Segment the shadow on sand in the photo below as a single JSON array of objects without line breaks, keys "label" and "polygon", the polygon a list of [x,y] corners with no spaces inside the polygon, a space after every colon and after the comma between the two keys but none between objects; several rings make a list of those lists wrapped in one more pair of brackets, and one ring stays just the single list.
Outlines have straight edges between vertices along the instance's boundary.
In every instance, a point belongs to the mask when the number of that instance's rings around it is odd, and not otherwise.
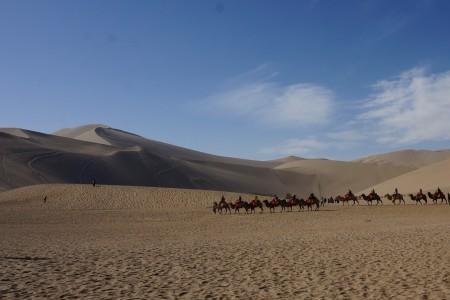
[{"label": "shadow on sand", "polygon": [[31,257],[27,256],[23,257],[5,256],[1,257],[0,258],[0,259],[11,260],[20,260],[33,261],[44,260],[48,260],[51,258],[41,257]]}]

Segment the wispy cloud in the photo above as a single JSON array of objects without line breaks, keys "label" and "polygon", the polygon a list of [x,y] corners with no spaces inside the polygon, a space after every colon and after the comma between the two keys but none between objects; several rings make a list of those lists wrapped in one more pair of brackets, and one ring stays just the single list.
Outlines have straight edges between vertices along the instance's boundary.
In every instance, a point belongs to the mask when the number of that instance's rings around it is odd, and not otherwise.
[{"label": "wispy cloud", "polygon": [[323,124],[327,121],[332,110],[334,94],[331,90],[317,84],[309,83],[297,83],[288,85],[284,85],[275,81],[276,73],[272,73],[268,76],[261,76],[261,67],[256,70],[246,73],[245,76],[239,75],[240,81],[232,80],[230,85],[226,88],[209,96],[206,100],[209,107],[224,114],[245,117],[252,117],[256,120],[267,125],[283,127],[300,127]]},{"label": "wispy cloud", "polygon": [[318,156],[313,153],[328,149],[342,150],[363,148],[368,142],[389,148],[396,148],[450,140],[450,71],[434,74],[428,73],[425,68],[420,67],[403,72],[397,76],[377,82],[372,86],[373,90],[372,94],[363,101],[359,101],[358,113],[340,112],[349,116],[346,123],[336,128],[336,124],[332,123],[315,134],[310,134],[305,138],[294,138],[286,140],[276,147],[264,148],[261,152],[270,154],[285,155],[299,155]]},{"label": "wispy cloud", "polygon": [[[336,105],[333,91],[321,85],[310,83],[299,83],[284,85],[276,81],[277,73],[271,73],[261,79],[260,75],[268,69],[264,66],[239,76],[239,80],[231,81],[227,88],[209,96],[206,104],[223,114],[255,120],[266,126],[277,127],[296,130],[303,126],[297,136],[294,132],[291,139],[282,140],[275,146],[262,147],[259,152],[268,155],[295,155],[315,157],[333,150],[344,152],[349,150],[362,149],[368,144],[394,148],[421,145],[428,142],[438,142],[450,139],[450,71],[434,74],[429,73],[425,68],[419,67],[401,73],[397,76],[379,81],[372,85],[372,93],[366,99],[355,101],[351,108]],[[336,112],[347,117],[345,123],[337,123],[333,116]]]},{"label": "wispy cloud", "polygon": [[271,147],[261,149],[260,153],[266,154],[289,155],[298,155],[305,156],[314,155],[317,151],[321,151],[327,147],[327,144],[315,138],[308,138],[304,139],[290,139],[279,145]]},{"label": "wispy cloud", "polygon": [[399,145],[420,143],[421,142],[446,140],[450,139],[450,71],[438,74],[428,74],[424,68],[414,68],[391,79],[380,81],[373,86],[374,92],[363,107],[365,111],[359,115],[358,119],[372,128],[371,133],[379,143],[395,144]]}]

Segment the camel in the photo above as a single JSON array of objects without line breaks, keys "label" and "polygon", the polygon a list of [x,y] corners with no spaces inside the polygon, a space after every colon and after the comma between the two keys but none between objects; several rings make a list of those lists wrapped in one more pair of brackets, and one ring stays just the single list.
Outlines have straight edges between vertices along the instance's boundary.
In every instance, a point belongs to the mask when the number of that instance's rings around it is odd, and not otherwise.
[{"label": "camel", "polygon": [[301,201],[295,196],[292,197],[286,201],[286,207],[288,207],[292,213],[292,208],[295,206],[299,206],[299,211],[304,208],[303,207],[301,204]]},{"label": "camel", "polygon": [[304,203],[307,208],[307,210],[311,210],[311,212],[313,208],[311,207],[314,205],[316,206],[316,210],[318,210],[320,207],[320,202],[318,198],[313,195],[311,195],[305,200],[303,200]]},{"label": "camel", "polygon": [[440,198],[441,201],[441,205],[444,201],[447,203],[448,203],[446,198],[443,192],[439,189],[434,193],[428,192],[428,197],[431,198],[434,204],[437,204],[437,202]]},{"label": "camel", "polygon": [[293,201],[292,199],[287,200],[285,199],[280,199],[282,200],[278,200],[279,205],[281,209],[280,213],[281,212],[287,211],[288,208],[290,212],[291,210],[292,212],[292,207],[298,205],[299,205],[299,211],[301,207],[299,203],[299,200],[297,199]]},{"label": "camel", "polygon": [[[339,204],[339,202],[340,202],[342,197],[341,196],[337,196],[339,197],[334,198],[334,202],[337,204]],[[330,198],[333,199],[333,197]]]},{"label": "camel", "polygon": [[376,201],[378,206],[379,203],[383,204],[383,203],[380,196],[373,190],[369,195],[370,198],[371,196],[372,200],[372,201]]},{"label": "camel", "polygon": [[368,205],[372,205],[372,199],[369,195],[368,197],[364,192],[363,194],[359,196],[361,198],[366,201]]},{"label": "camel", "polygon": [[403,195],[398,193],[396,194],[390,194],[388,193],[383,196],[393,202],[394,205],[396,205],[396,201],[397,199],[400,205],[401,203],[401,202],[405,203]]},{"label": "camel", "polygon": [[288,204],[286,200],[285,199],[281,199],[280,201],[279,199],[279,205],[281,209],[280,213],[281,212],[285,211],[288,206]]},{"label": "camel", "polygon": [[240,199],[233,203],[229,203],[230,208],[234,210],[234,213],[240,213],[240,209],[243,208],[245,209],[246,213],[248,213],[248,211],[250,208],[248,203]]},{"label": "camel", "polygon": [[432,192],[428,192],[427,194],[430,199],[431,199],[433,204],[437,204],[437,200],[438,200],[436,195],[431,193]]},{"label": "camel", "polygon": [[275,208],[280,205],[279,204],[278,201],[270,201],[270,202],[267,200],[263,200],[263,202],[268,209],[269,207],[269,212],[271,213],[275,212]]},{"label": "camel", "polygon": [[417,195],[409,194],[409,196],[412,201],[416,201],[416,206],[419,202],[422,206],[422,204],[421,200],[424,200],[425,204],[427,204],[427,199],[426,195],[418,193]]},{"label": "camel", "polygon": [[250,208],[250,213],[256,213],[256,208],[260,208],[260,211],[262,214],[263,210],[263,205],[261,201],[259,200],[254,200],[249,203],[247,203],[249,208]]},{"label": "camel", "polygon": [[345,200],[346,201],[344,197],[339,195],[334,198],[336,203],[339,204],[341,201],[344,205]]},{"label": "camel", "polygon": [[378,205],[380,202],[381,204],[383,203],[381,199],[378,194],[375,193],[375,194],[372,193],[368,195],[363,194],[359,196],[369,204],[367,205],[372,205],[372,201],[376,201],[376,205]]},{"label": "camel", "polygon": [[350,193],[348,193],[343,197],[339,196],[335,197],[339,199],[340,202],[341,200],[344,206],[345,202],[347,202],[348,206],[350,201],[353,201],[353,205],[355,205],[357,202],[359,206],[359,202],[357,198],[354,194]]},{"label": "camel", "polygon": [[213,205],[213,211],[215,215],[218,211],[219,214],[222,214],[223,210],[225,210],[225,215],[228,211],[231,215],[231,208],[229,204],[224,201],[219,202],[221,203],[214,202]]}]

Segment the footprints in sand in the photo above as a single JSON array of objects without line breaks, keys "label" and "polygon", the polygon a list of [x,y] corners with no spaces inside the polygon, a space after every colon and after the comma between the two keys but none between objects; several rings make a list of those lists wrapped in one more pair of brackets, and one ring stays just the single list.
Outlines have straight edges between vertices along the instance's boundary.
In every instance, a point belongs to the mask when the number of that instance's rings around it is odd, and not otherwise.
[{"label": "footprints in sand", "polygon": [[[90,215],[84,211],[73,211],[67,220],[61,217],[61,211],[46,213],[47,223],[24,223],[34,218],[22,216],[24,224],[12,223],[3,227],[0,243],[0,299],[266,299],[446,299],[450,293],[450,266],[446,262],[450,261],[448,212],[431,208],[417,210],[413,207],[399,216],[399,210],[386,208],[368,212],[358,209],[342,209],[332,214],[309,214],[263,215],[253,218],[234,216],[219,218],[210,215],[210,211],[172,214],[169,220],[157,212],[98,212]],[[156,218],[165,221],[149,222]],[[9,219],[0,213],[2,220]],[[365,222],[370,217],[372,223]],[[76,217],[77,223],[70,221]]]}]

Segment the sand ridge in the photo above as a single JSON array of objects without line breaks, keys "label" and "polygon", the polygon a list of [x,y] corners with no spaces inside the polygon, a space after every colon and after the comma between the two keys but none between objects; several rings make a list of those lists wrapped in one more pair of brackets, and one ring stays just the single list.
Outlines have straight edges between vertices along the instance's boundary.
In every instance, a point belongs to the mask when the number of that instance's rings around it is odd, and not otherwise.
[{"label": "sand ridge", "polygon": [[366,193],[373,189],[382,195],[386,193],[393,193],[396,186],[402,194],[414,193],[417,193],[421,187],[426,192],[434,192],[439,186],[446,195],[450,192],[450,159],[431,164],[410,172],[398,176],[369,188],[362,191]]},{"label": "sand ridge", "polygon": [[236,192],[272,194],[284,194],[288,192],[302,194],[313,192],[321,196],[331,196],[341,193],[347,189],[361,190],[415,169],[415,167],[401,166],[361,162],[344,162],[325,160],[304,159],[292,156],[269,161],[258,161],[213,155],[148,139],[138,135],[108,126],[95,124],[61,130],[52,135],[22,129],[8,130],[0,134],[0,189],[5,190],[34,184],[57,183],[88,183],[94,179],[103,184],[166,187],[194,189],[221,190]]},{"label": "sand ridge", "polygon": [[415,168],[418,168],[445,160],[450,159],[450,150],[417,150],[409,149],[407,150],[403,150],[392,152],[368,156],[363,158],[356,159],[355,162],[372,163],[382,165],[390,165],[403,166]]}]

